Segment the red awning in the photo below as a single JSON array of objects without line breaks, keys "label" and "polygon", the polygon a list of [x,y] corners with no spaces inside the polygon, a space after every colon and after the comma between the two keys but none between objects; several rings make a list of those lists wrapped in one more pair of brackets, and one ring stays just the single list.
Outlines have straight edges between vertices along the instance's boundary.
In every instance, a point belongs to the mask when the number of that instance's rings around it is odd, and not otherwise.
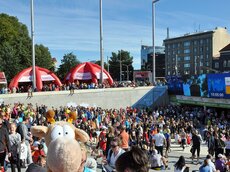
[{"label": "red awning", "polygon": [[4,72],[0,72],[0,84],[7,84],[7,79],[6,81],[5,73]]}]

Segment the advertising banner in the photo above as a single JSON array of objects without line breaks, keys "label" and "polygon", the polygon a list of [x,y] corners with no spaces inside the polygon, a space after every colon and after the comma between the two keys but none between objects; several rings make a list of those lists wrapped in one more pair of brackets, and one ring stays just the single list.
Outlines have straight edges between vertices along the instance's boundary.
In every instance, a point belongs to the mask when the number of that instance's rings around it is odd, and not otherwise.
[{"label": "advertising banner", "polygon": [[208,74],[208,93],[209,97],[214,98],[223,98],[230,99],[230,73],[224,73],[220,74]]}]

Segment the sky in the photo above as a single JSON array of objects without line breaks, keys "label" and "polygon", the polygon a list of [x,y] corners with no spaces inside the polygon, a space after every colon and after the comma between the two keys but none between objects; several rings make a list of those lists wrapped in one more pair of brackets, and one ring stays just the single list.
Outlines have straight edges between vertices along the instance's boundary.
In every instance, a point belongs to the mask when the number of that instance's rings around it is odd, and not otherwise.
[{"label": "sky", "polygon": [[[52,56],[56,58],[60,65],[63,55],[73,52],[81,62],[100,60],[100,43],[99,10],[99,0],[34,0],[35,43],[44,45],[49,48]],[[103,5],[102,9],[103,17],[103,35],[104,61],[107,62],[107,58],[111,57],[112,52],[117,52],[122,49],[129,52],[133,59],[133,63],[134,69],[140,69],[140,65],[141,61],[140,56],[141,45],[152,45],[152,0],[102,0]],[[169,35],[171,38],[181,36],[187,33],[191,33],[198,31],[212,30],[216,27],[226,27],[230,31],[230,0],[161,0],[155,3],[155,45],[161,46],[167,35],[167,27],[169,27]],[[30,34],[31,27],[30,4],[30,0],[0,0],[0,13],[5,13],[12,16],[16,16],[21,23],[27,25]]]}]

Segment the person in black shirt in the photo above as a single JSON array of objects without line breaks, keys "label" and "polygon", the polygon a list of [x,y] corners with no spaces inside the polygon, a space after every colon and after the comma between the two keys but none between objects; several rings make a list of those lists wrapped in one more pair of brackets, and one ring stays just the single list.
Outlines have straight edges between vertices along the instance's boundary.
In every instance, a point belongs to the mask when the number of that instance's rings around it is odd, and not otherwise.
[{"label": "person in black shirt", "polygon": [[195,151],[197,151],[197,163],[199,163],[200,149],[201,143],[201,139],[199,135],[197,134],[199,134],[197,130],[193,132],[192,135],[192,152],[191,150],[192,154],[192,163],[195,156]]},{"label": "person in black shirt", "polygon": [[3,128],[3,121],[1,117],[0,118],[0,163],[1,169],[4,165],[5,157],[6,157],[6,153],[8,153],[8,157],[12,156],[11,155],[10,147],[9,136],[9,130],[8,132],[4,126]]}]

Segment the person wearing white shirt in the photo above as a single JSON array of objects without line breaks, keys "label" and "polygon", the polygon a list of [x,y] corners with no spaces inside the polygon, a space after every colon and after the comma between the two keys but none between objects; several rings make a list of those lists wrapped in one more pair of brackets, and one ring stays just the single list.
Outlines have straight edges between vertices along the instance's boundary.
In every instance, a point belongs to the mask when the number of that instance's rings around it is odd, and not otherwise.
[{"label": "person wearing white shirt", "polygon": [[158,127],[157,131],[158,133],[153,136],[153,139],[155,143],[155,147],[159,154],[160,153],[162,157],[163,155],[163,147],[166,142],[165,136],[164,135],[162,131],[162,129],[161,131]]}]

